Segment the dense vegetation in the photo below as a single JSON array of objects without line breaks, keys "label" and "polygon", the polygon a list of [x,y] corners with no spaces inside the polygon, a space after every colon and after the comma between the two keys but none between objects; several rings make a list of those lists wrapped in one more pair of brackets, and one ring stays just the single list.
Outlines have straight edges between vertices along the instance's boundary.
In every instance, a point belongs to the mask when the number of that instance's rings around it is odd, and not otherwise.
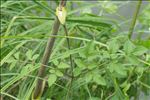
[{"label": "dense vegetation", "polygon": [[[40,66],[43,55],[48,38],[56,38],[51,56],[46,66],[45,77],[41,79],[46,83],[42,86],[44,90],[40,100],[127,100],[131,99],[138,100],[148,100],[148,96],[150,96],[150,16],[150,4],[145,5],[141,4],[142,8],[138,14],[138,7],[133,8],[132,18],[128,19],[118,13],[117,10],[124,6],[129,4],[132,1],[115,1],[117,2],[106,1],[108,2],[100,1],[93,2],[89,1],[72,2],[68,1],[66,5],[67,13],[66,28],[61,24],[57,36],[50,35],[55,18],[55,8],[59,5],[59,1],[38,1],[15,0],[17,1],[9,0],[1,0],[1,46],[0,48],[1,54],[0,58],[1,62],[1,100],[30,100],[32,96],[38,78],[37,73]],[[118,20],[108,16],[114,15],[120,18]],[[95,7],[98,13],[93,13],[92,9]],[[135,4],[140,7],[140,2],[138,1],[133,3]],[[69,36],[65,35],[67,29]],[[125,29],[125,26],[129,26],[129,29]],[[136,12],[138,16],[136,17]]]}]

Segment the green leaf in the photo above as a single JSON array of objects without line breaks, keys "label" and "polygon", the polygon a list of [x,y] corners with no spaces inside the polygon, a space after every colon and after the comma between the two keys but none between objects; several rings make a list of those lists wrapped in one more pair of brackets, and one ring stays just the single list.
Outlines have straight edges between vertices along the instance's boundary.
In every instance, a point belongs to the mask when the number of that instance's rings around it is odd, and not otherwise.
[{"label": "green leaf", "polygon": [[110,55],[108,51],[102,51],[102,59],[110,58]]},{"label": "green leaf", "polygon": [[94,41],[92,41],[88,43],[87,42],[85,50],[87,51],[87,57],[88,55],[89,54],[94,53],[92,52],[96,49],[95,48],[94,49],[95,45]]},{"label": "green leaf", "polygon": [[144,70],[144,67],[139,66],[135,68],[137,69],[135,70],[138,75],[139,73],[139,76],[143,74]]},{"label": "green leaf", "polygon": [[52,62],[53,62],[55,66],[56,64],[56,67],[59,63],[58,60],[53,60]]},{"label": "green leaf", "polygon": [[124,45],[124,50],[128,56],[131,52],[133,52],[133,51],[135,47],[135,45],[129,40],[127,40]]},{"label": "green leaf", "polygon": [[62,62],[58,65],[58,68],[63,69],[65,69],[71,67],[67,64]]},{"label": "green leaf", "polygon": [[95,45],[93,41],[91,41],[87,43],[84,49],[79,52],[80,56],[84,58],[86,58],[90,56],[92,56],[90,55],[94,53],[92,52],[96,49],[94,47]]},{"label": "green leaf", "polygon": [[5,61],[8,63],[10,63],[17,62],[15,61],[17,60],[12,57],[10,57],[9,60]]},{"label": "green leaf", "polygon": [[77,75],[81,74],[82,69],[78,67],[77,67],[75,68],[74,68],[73,72],[74,76],[79,76]]},{"label": "green leaf", "polygon": [[149,49],[150,49],[150,40],[141,40],[136,43],[140,45],[141,45]]},{"label": "green leaf", "polygon": [[14,61],[14,62],[10,64],[10,66],[9,70],[12,70],[15,66],[17,62],[18,61]]},{"label": "green leaf", "polygon": [[123,65],[121,64],[117,64],[115,68],[115,71],[121,75],[126,76],[127,74],[127,73]]},{"label": "green leaf", "polygon": [[92,63],[89,63],[87,67],[89,68],[87,69],[91,69],[90,70],[97,67],[98,65],[98,64],[94,62],[90,62]]},{"label": "green leaf", "polygon": [[150,54],[147,54],[146,57],[146,61],[150,63]]},{"label": "green leaf", "polygon": [[115,71],[115,67],[113,66],[117,66],[113,63],[109,64],[108,70],[109,68],[110,72],[114,72]]},{"label": "green leaf", "polygon": [[126,58],[129,62],[130,63],[133,65],[138,65],[140,63],[137,57],[133,55],[129,56],[126,56]]},{"label": "green leaf", "polygon": [[46,100],[53,100],[48,98],[47,98]]},{"label": "green leaf", "polygon": [[76,62],[77,66],[81,68],[85,68],[86,66],[86,65],[83,61],[79,59],[75,59],[75,64]]},{"label": "green leaf", "polygon": [[[23,42],[22,42],[16,45],[13,49],[14,50],[10,49],[9,53],[8,51],[5,56],[4,55],[4,59],[3,56],[1,59],[0,57],[1,61],[1,65],[3,65],[15,52],[20,48],[22,48],[20,47],[26,43],[26,41],[25,41]],[[2,53],[2,50],[1,51]],[[4,51],[4,50],[3,49],[3,51]]]},{"label": "green leaf", "polygon": [[116,54],[110,54],[111,59],[117,59],[118,55]]},{"label": "green leaf", "polygon": [[62,77],[63,75],[63,73],[61,71],[57,70],[56,69],[55,73],[58,77]]},{"label": "green leaf", "polygon": [[112,53],[114,53],[118,51],[119,47],[119,45],[116,39],[114,39],[112,40],[107,43],[109,47],[109,51]]},{"label": "green leaf", "polygon": [[116,95],[112,96],[110,100],[120,100],[118,95],[114,94]]},{"label": "green leaf", "polygon": [[94,51],[90,54],[89,55],[87,59],[89,61],[93,61],[93,60],[98,58],[99,56],[100,58],[99,52],[95,51],[97,50],[92,50]]},{"label": "green leaf", "polygon": [[94,75],[96,76],[93,76],[93,81],[100,85],[106,85],[106,81],[105,80],[102,76],[98,75]]},{"label": "green leaf", "polygon": [[139,56],[147,52],[148,50],[146,47],[142,46],[137,46],[134,50],[133,54]]},{"label": "green leaf", "polygon": [[28,64],[22,68],[21,73],[23,75],[27,74],[31,69],[33,66],[32,64]]},{"label": "green leaf", "polygon": [[27,59],[32,60],[32,53],[33,55],[32,50],[28,50],[26,53]]},{"label": "green leaf", "polygon": [[18,52],[14,54],[15,58],[18,59],[19,59],[19,56],[20,52]]},{"label": "green leaf", "polygon": [[34,56],[33,54],[32,60],[36,60],[39,56],[39,54],[35,54]]},{"label": "green leaf", "polygon": [[48,71],[53,74],[54,74],[59,77],[62,77],[63,75],[63,73],[57,69],[52,69]]},{"label": "green leaf", "polygon": [[74,17],[70,18],[72,17],[67,18],[67,21],[71,23],[71,22],[74,23],[78,23],[84,25],[91,25],[95,27],[101,26],[99,27],[104,29],[105,28],[109,28],[110,29],[112,25],[116,24],[114,25],[118,26],[117,25],[113,19],[111,21],[110,18],[108,20],[105,16],[105,18],[103,17],[97,16],[99,17],[90,17],[92,16],[88,17],[79,17],[75,16],[77,17]]},{"label": "green leaf", "polygon": [[56,71],[54,69],[50,69],[49,72],[54,74]]},{"label": "green leaf", "polygon": [[90,73],[89,73],[85,75],[85,79],[86,83],[92,82],[91,81],[93,77],[94,76]]},{"label": "green leaf", "polygon": [[110,73],[111,72],[115,72],[123,76],[126,76],[127,74],[127,73],[123,65],[118,63],[111,63],[109,66]]},{"label": "green leaf", "polygon": [[54,84],[57,79],[57,76],[55,74],[51,74],[50,76],[49,74],[48,83],[49,87],[50,87]]},{"label": "green leaf", "polygon": [[79,53],[80,57],[85,58],[87,58],[85,53],[85,49],[82,49],[82,51],[81,49]]}]

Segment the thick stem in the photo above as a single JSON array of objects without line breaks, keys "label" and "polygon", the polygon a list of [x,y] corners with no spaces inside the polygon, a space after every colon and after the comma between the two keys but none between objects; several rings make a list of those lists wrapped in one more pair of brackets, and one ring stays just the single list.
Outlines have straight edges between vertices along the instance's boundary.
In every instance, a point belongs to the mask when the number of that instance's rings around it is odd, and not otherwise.
[{"label": "thick stem", "polygon": [[129,32],[128,37],[131,39],[135,25],[137,17],[138,14],[142,3],[142,0],[139,0],[137,5],[136,10],[133,17],[130,28],[129,27]]},{"label": "thick stem", "polygon": [[[41,65],[37,76],[41,78],[44,78],[45,74],[45,67],[46,69],[45,65],[47,65],[49,59],[52,52],[53,44],[54,46],[55,39],[53,36],[50,40],[50,37],[47,43],[47,44],[43,57],[42,61],[42,65]],[[42,90],[43,80],[39,79],[38,78],[34,93],[34,99],[36,99],[39,95],[40,93],[41,95]],[[57,17],[56,17],[53,28],[52,33],[53,35],[57,35],[58,30],[60,25],[60,23]]]},{"label": "thick stem", "polygon": [[[47,43],[46,47],[43,57],[41,64],[42,63],[38,72],[38,75],[37,76],[41,78],[44,78],[46,73],[45,72],[46,67],[45,64],[46,66],[48,62],[51,55],[55,40],[55,37],[51,37],[53,38],[49,38]],[[35,89],[33,93],[33,99],[37,99],[38,97],[42,95],[43,89],[43,80],[41,79],[37,79],[37,81]],[[59,29],[60,23],[57,17],[58,16],[56,16],[52,30],[51,35],[55,35],[53,36],[57,35]],[[61,7],[66,5],[66,0],[61,0],[60,5]]]}]

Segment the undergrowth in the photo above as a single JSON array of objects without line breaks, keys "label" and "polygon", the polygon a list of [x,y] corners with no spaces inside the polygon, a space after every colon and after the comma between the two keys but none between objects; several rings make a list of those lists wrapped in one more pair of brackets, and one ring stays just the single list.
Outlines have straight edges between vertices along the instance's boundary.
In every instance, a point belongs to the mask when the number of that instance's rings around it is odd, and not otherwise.
[{"label": "undergrowth", "polygon": [[[62,25],[61,25],[57,36],[50,35],[51,32],[55,14],[55,9],[58,5],[58,1],[30,1],[21,0],[15,1],[7,0],[9,1],[1,0],[1,49],[0,47],[1,54],[1,99],[6,100],[30,100],[37,80],[37,72],[41,64],[41,60],[43,55],[47,40],[49,38],[55,37],[56,39],[52,53],[51,58],[46,66],[46,75],[47,79],[41,78],[46,81],[46,84],[41,100],[65,100],[68,92],[68,89],[71,94],[68,100],[127,100],[131,99],[138,100],[148,100],[147,95],[150,96],[150,18],[149,20],[150,12],[149,13],[150,5],[148,4],[140,11],[138,15],[133,33],[131,38],[128,37],[128,30],[124,30],[124,26],[130,26],[132,18],[128,19],[118,13],[117,10],[129,4],[132,1],[123,1],[109,2],[97,1],[97,3],[93,3],[92,1],[87,1],[73,2],[68,1],[66,6],[67,12],[66,26],[68,31],[69,36],[66,36]],[[72,55],[73,65],[73,77],[70,73],[70,61],[69,56]],[[108,17],[107,15],[114,15],[120,19],[121,21],[116,20],[118,19]],[[99,14],[93,14],[92,10],[95,6]],[[68,49],[66,38],[69,38],[70,45],[70,49]],[[68,88],[72,77],[73,79],[71,89]],[[141,99],[141,94],[145,95]]]}]

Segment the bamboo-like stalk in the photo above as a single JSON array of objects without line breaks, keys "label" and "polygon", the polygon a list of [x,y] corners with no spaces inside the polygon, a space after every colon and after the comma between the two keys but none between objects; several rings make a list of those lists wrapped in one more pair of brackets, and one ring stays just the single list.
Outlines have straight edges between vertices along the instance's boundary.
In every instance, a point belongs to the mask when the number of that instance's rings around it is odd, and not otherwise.
[{"label": "bamboo-like stalk", "polygon": [[142,2],[142,0],[139,0],[137,4],[136,10],[133,17],[130,28],[129,27],[129,32],[128,37],[131,39],[135,25],[136,24],[137,16],[139,12]]},{"label": "bamboo-like stalk", "polygon": [[[44,78],[45,76],[45,68],[46,70],[45,64],[46,66],[48,62],[51,55],[55,40],[55,37],[51,37],[53,38],[49,38],[46,46],[45,50],[42,60],[41,64],[42,63],[38,72],[38,75],[37,76],[41,78]],[[33,97],[31,98],[35,99],[39,98],[42,94],[43,90],[44,86],[43,88],[44,81],[41,79],[37,79],[37,81],[34,92],[33,93]],[[57,17],[58,16],[56,16],[53,26],[51,33],[51,35],[55,35],[53,36],[57,35],[59,29],[60,23]],[[66,0],[61,0],[59,7],[60,5],[60,7],[64,7],[66,4]]]}]

